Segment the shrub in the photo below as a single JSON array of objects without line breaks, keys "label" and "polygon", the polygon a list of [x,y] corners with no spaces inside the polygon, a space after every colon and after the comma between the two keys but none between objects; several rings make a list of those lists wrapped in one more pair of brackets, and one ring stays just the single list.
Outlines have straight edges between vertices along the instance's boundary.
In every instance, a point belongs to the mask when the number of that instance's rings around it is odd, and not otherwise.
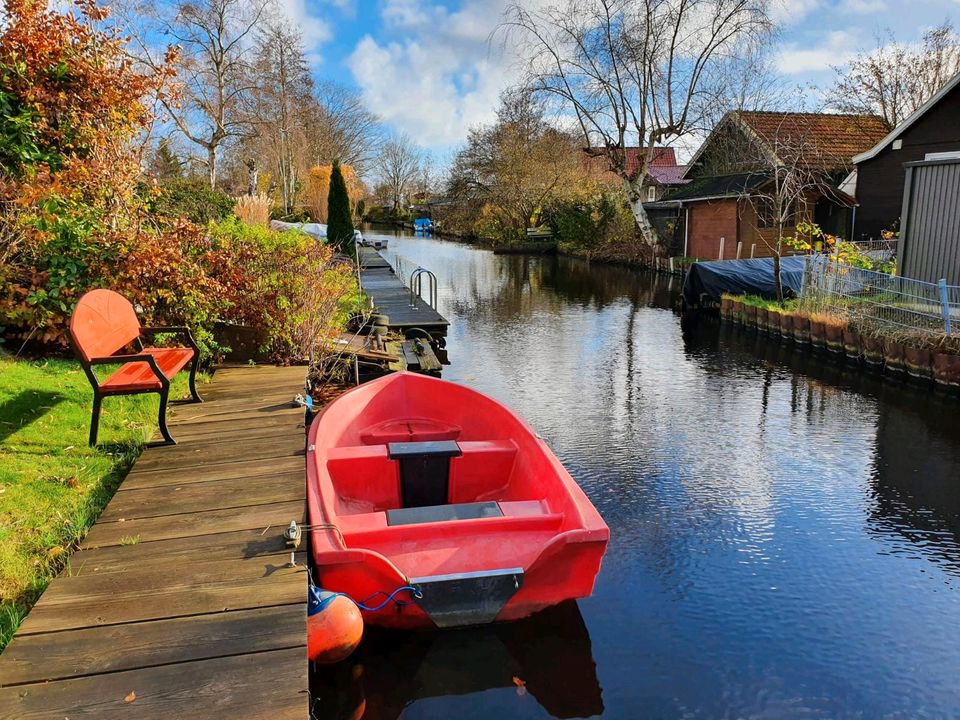
[{"label": "shrub", "polygon": [[212,188],[206,183],[194,180],[175,180],[161,184],[153,193],[148,186],[141,184],[138,189],[147,199],[149,210],[158,215],[173,219],[183,218],[200,225],[204,225],[211,221],[219,221],[229,216],[233,211],[235,202],[230,196],[223,192]]},{"label": "shrub", "polygon": [[267,227],[270,221],[271,211],[271,201],[267,195],[259,194],[242,196],[236,198],[233,210],[235,216],[249,226],[258,227]]}]

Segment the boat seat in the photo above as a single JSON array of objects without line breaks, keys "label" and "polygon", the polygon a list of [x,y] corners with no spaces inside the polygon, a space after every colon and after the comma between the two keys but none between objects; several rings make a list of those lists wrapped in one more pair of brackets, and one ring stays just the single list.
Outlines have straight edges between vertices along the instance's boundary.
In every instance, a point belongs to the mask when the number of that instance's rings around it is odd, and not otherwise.
[{"label": "boat seat", "polygon": [[494,517],[500,517],[504,514],[496,501],[466,503],[404,508],[386,511],[387,525],[392,526],[471,519]]},{"label": "boat seat", "polygon": [[387,445],[389,458],[399,462],[401,500],[403,508],[419,508],[427,506],[438,506],[447,504],[449,495],[450,458],[462,456],[462,452],[458,444],[451,440],[421,442],[392,442]]}]

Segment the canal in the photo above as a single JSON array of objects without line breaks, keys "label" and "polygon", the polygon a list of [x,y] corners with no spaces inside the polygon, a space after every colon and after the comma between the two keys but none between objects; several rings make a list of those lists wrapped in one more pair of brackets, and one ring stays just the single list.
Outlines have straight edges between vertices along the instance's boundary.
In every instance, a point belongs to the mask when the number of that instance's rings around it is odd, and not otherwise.
[{"label": "canal", "polygon": [[677,309],[679,280],[566,258],[504,256],[456,242],[392,235],[385,255],[430,268],[439,277],[439,309],[450,321],[448,379],[467,384],[511,406],[540,432],[610,525],[612,538],[593,597],[514,625],[412,635],[370,632],[352,660],[313,677],[317,718],[385,718],[728,718],[958,717],[960,707],[960,401],[941,393],[879,377],[704,316],[683,316]]}]

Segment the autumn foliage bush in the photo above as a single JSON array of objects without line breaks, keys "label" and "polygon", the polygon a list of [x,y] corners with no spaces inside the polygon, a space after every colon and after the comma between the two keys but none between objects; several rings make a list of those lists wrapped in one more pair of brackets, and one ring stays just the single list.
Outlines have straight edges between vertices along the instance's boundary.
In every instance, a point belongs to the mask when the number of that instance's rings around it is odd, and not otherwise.
[{"label": "autumn foliage bush", "polygon": [[[135,303],[145,324],[186,324],[192,327],[206,356],[219,352],[212,330],[219,320],[235,320],[266,328],[270,353],[278,360],[298,359],[304,354],[303,309],[318,292],[312,284],[328,283],[330,292],[346,293],[350,274],[334,267],[329,250],[310,245],[304,236],[247,228],[233,219],[205,227],[194,222],[221,217],[218,194],[187,192],[173,198],[142,184],[137,139],[151,121],[152,98],[166,92],[171,73],[167,68],[146,75],[135,68],[126,55],[119,34],[105,26],[106,12],[90,0],[78,0],[73,10],[30,0],[5,0],[6,21],[0,28],[0,302],[0,331],[14,348],[28,344],[38,351],[65,350],[67,322],[76,300],[89,289],[103,286],[119,291]],[[167,57],[168,66],[177,60],[173,51]]]}]

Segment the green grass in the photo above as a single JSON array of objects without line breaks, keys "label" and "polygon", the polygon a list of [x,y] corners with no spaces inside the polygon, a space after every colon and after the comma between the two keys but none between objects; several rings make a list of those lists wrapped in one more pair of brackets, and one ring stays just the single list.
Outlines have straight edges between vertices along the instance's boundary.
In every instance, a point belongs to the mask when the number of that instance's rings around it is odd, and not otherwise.
[{"label": "green grass", "polygon": [[[101,511],[156,428],[157,394],[106,398],[102,410],[98,448],[90,449],[87,444],[93,390],[78,363],[64,360],[18,361],[0,351],[0,650],[7,644],[32,604],[64,564],[68,556]],[[185,372],[175,378],[171,398],[188,396]],[[101,378],[113,370],[108,366],[97,369]]]}]

